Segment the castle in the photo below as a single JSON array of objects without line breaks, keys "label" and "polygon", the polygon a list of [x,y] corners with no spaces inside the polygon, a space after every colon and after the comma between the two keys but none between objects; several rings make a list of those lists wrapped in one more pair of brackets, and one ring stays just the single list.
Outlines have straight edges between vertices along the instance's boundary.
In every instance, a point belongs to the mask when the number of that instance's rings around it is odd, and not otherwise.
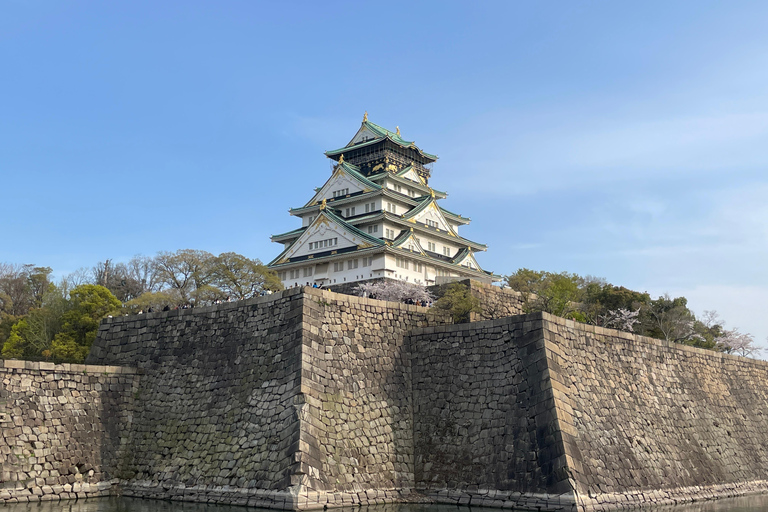
[{"label": "castle", "polygon": [[437,203],[448,195],[430,187],[431,167],[438,157],[424,152],[412,142],[402,139],[399,128],[394,133],[367,120],[367,112],[358,131],[344,148],[325,152],[326,156],[336,162],[331,175],[304,206],[290,209],[290,214],[302,219],[302,227],[271,237],[272,241],[284,244],[284,250],[267,266],[276,271],[286,288],[303,285],[330,287],[366,280],[385,278],[401,280],[422,285],[435,285],[440,277],[469,278],[488,283],[496,276],[481,269],[474,255],[475,251],[486,251],[487,246],[464,238],[458,234],[459,227],[470,223],[470,219],[447,210]]}]

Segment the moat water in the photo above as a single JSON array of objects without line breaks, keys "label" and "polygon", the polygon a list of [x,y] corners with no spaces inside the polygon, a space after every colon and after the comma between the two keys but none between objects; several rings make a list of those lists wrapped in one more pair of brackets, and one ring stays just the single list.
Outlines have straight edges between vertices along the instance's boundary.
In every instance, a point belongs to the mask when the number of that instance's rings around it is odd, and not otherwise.
[{"label": "moat water", "polygon": [[[215,505],[125,498],[95,498],[90,500],[32,503],[28,504],[12,504],[0,507],[1,512],[243,512],[245,507]],[[768,495],[758,495],[738,498],[733,498],[673,506],[643,508],[642,511],[663,512],[763,512],[768,510]],[[503,509],[493,509],[474,507],[461,507],[446,505],[403,504],[401,505],[385,505],[332,509],[341,512],[459,512],[463,511],[482,512],[498,512]],[[264,509],[249,508],[248,510],[263,512],[275,512]]]}]

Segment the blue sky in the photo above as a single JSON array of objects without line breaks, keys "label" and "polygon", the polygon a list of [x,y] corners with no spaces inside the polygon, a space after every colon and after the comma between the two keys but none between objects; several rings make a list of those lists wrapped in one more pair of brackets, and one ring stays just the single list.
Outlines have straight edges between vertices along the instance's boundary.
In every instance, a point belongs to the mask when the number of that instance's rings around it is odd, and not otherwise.
[{"label": "blue sky", "polygon": [[52,266],[58,276],[103,261],[184,248],[237,252],[269,261],[280,251],[268,236],[299,226],[286,209],[303,204],[331,170],[323,151],[346,145],[367,110],[372,121],[401,132],[427,151],[440,155],[430,184],[450,193],[444,206],[474,219],[462,234],[490,246],[479,263],[503,275],[520,267],[603,276],[610,282],[654,294],[686,295],[694,312],[716,309],[730,326],[752,333],[764,345],[768,330],[768,201],[768,39],[766,2],[268,2],[7,2],[0,6],[0,219],[6,230],[0,246],[0,261]]}]

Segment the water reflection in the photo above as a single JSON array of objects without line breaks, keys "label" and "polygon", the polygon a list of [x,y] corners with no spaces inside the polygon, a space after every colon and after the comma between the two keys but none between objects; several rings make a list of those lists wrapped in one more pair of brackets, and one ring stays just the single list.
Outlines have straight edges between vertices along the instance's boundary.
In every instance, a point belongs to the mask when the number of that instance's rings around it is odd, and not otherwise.
[{"label": "water reflection", "polygon": [[[233,506],[123,498],[96,498],[87,500],[14,504],[2,508],[2,512],[243,512],[244,507]],[[646,508],[640,510],[652,512],[762,512],[768,509],[768,494],[746,497],[717,500],[683,505]],[[474,507],[460,507],[448,505],[398,504],[396,505],[382,505],[333,509],[339,512],[455,512],[463,510],[467,512],[498,512],[502,509],[493,509]],[[255,512],[276,512],[269,509],[248,508]],[[503,509],[509,512],[515,512],[510,509]]]}]

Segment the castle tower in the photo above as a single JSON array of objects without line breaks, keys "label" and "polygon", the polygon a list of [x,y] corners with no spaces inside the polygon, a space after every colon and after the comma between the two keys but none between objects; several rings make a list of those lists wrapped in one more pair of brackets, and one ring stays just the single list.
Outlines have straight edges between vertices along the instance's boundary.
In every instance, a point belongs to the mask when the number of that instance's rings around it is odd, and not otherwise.
[{"label": "castle tower", "polygon": [[470,223],[470,219],[449,211],[437,204],[448,195],[430,187],[431,164],[437,160],[437,156],[425,153],[412,142],[402,139],[399,128],[394,133],[367,120],[367,112],[359,129],[350,142],[343,148],[325,152],[326,156],[335,161],[331,176],[303,207],[289,209],[290,214],[301,218],[303,227],[271,237],[272,241],[284,244],[284,251],[267,266],[277,272],[286,287],[316,284],[327,287],[380,278],[396,279],[423,285],[439,284],[442,277],[467,278],[488,282],[494,277],[492,273],[482,270],[475,259],[474,252],[487,250],[487,246],[461,237],[458,233],[459,227]]}]

